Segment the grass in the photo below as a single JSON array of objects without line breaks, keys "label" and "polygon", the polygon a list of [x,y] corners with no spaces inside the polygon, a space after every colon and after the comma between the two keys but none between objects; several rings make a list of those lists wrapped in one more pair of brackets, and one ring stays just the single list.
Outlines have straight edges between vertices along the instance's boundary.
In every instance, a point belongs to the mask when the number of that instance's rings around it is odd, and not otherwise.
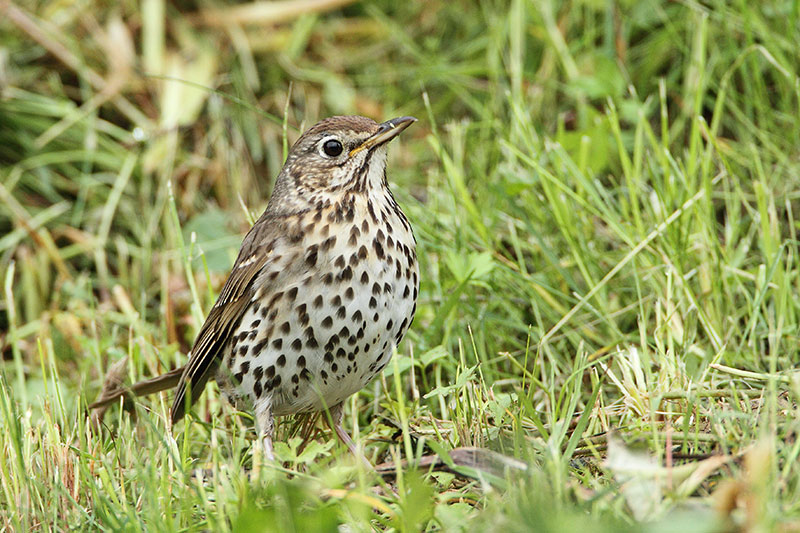
[{"label": "grass", "polygon": [[[216,3],[0,1],[0,350],[0,527],[11,530],[100,529],[104,530],[459,531],[475,530],[800,531],[800,381],[797,213],[800,197],[800,4],[791,1],[749,2],[343,2],[317,11],[313,2],[289,2],[277,25],[273,6],[253,4],[247,13]],[[133,382],[181,364],[250,223],[263,209],[288,145],[305,126],[337,112],[383,118],[413,114],[421,119],[390,151],[390,181],[417,234],[423,276],[417,319],[386,372],[349,403],[345,421],[374,463],[410,461],[385,477],[363,471],[324,430],[300,453],[293,423],[281,424],[277,466],[252,464],[252,418],[223,405],[211,386],[193,415],[171,433],[165,428],[169,394],[137,399],[128,411],[112,408],[98,430],[84,408],[98,395],[108,366],[128,355],[127,379]],[[454,465],[455,472],[413,467],[425,457],[468,446],[487,448],[528,466],[503,470]]]}]

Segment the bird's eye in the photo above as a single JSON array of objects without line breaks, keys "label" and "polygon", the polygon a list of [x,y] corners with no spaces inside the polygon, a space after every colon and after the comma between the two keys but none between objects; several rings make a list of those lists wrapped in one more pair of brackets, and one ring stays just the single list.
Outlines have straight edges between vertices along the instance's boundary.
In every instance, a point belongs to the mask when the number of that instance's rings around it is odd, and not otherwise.
[{"label": "bird's eye", "polygon": [[335,139],[329,139],[323,143],[322,147],[323,153],[329,157],[336,157],[340,155],[343,150],[343,146],[341,142]]}]

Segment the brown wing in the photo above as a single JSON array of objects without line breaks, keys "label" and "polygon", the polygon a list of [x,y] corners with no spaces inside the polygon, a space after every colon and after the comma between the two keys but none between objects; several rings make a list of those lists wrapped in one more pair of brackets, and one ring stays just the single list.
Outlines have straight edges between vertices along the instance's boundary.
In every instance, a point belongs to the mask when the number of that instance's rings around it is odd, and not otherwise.
[{"label": "brown wing", "polygon": [[225,348],[255,294],[254,282],[260,272],[270,261],[277,240],[275,236],[281,231],[282,224],[265,214],[255,224],[246,236],[231,272],[214,306],[210,312],[199,332],[192,349],[190,358],[178,384],[171,412],[172,423],[175,423],[184,416],[186,405],[186,388],[189,383],[192,391],[191,401],[196,400],[202,392],[212,372],[221,359]]}]

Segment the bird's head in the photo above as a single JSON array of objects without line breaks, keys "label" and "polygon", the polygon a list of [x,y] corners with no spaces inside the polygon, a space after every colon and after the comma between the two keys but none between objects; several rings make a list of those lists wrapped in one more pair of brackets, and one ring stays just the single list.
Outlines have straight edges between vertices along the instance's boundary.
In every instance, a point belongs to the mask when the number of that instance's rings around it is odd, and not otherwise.
[{"label": "bird's head", "polygon": [[368,118],[357,116],[335,116],[326,119],[309,128],[293,145],[276,183],[272,203],[276,209],[296,210],[311,207],[332,199],[348,191],[365,192],[371,189],[385,186],[386,144],[418,119],[411,117],[402,117],[378,123]]}]

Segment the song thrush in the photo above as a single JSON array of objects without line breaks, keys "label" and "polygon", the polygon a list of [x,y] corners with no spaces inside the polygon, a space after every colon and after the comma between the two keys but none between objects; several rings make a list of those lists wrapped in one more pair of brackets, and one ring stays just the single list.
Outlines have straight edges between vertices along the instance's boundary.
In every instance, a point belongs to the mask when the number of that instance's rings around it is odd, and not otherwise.
[{"label": "song thrush", "polygon": [[[386,177],[387,143],[417,119],[405,116],[381,123],[360,116],[337,116],[323,120],[306,131],[293,146],[275,184],[272,197],[264,213],[246,235],[231,272],[194,343],[188,363],[182,368],[130,387],[135,394],[150,393],[178,385],[170,417],[174,423],[183,416],[190,395],[195,400],[213,375],[225,395],[236,403],[252,406],[265,455],[271,459],[274,416],[329,410],[336,435],[357,455],[353,442],[342,427],[343,401],[366,385],[386,366],[396,345],[401,341],[414,317],[419,284],[415,241],[411,226],[390,191]],[[123,394],[122,390],[99,398],[91,407],[106,405]]]}]

